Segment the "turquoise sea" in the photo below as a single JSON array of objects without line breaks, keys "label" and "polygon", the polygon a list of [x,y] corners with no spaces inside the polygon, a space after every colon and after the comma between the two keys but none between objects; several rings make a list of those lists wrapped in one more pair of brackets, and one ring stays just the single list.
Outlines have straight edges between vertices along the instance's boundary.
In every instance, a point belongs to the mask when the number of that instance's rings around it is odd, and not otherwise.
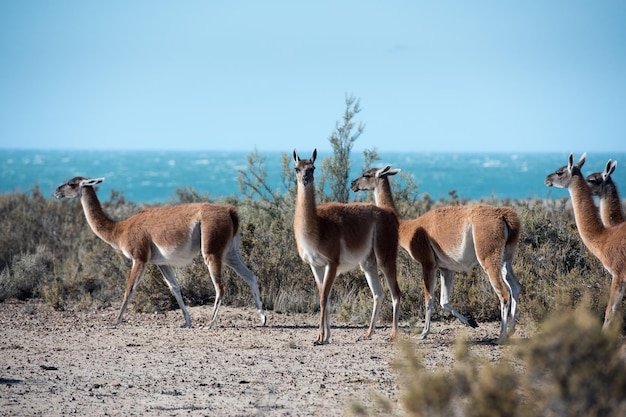
[{"label": "turquoise sea", "polygon": [[[162,203],[176,201],[175,189],[189,188],[212,199],[241,195],[237,177],[238,171],[246,169],[249,152],[181,151],[120,151],[18,150],[0,149],[0,193],[16,191],[29,192],[36,186],[47,196],[52,196],[56,187],[74,176],[105,177],[105,182],[100,185],[99,192],[101,200],[109,199],[111,190],[123,193],[126,200],[138,203]],[[420,197],[427,193],[432,199],[449,198],[450,190],[455,190],[459,198],[473,200],[492,197],[497,199],[560,198],[568,196],[567,190],[549,188],[544,185],[545,176],[565,164],[569,153],[422,153],[418,152],[400,153],[383,153],[379,151],[381,159],[375,166],[390,164],[406,173],[410,173],[418,184]],[[618,185],[626,183],[626,166],[622,168],[620,162],[626,163],[626,153],[589,153],[583,171],[585,175],[602,170],[608,159],[619,160],[613,179]],[[281,158],[282,152],[259,152],[265,160],[264,165],[271,188],[283,192]],[[359,175],[363,166],[362,152],[352,151],[352,179]],[[310,151],[301,150],[301,158],[310,157]],[[318,162],[331,154],[323,152],[318,155]],[[291,149],[283,153],[291,157]],[[574,154],[577,161],[581,154]]]}]

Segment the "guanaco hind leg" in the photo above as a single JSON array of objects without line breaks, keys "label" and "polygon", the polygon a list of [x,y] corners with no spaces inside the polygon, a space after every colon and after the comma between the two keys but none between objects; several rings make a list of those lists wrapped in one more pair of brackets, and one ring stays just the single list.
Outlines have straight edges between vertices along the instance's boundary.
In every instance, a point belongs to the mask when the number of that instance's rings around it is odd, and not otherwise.
[{"label": "guanaco hind leg", "polygon": [[211,278],[215,288],[215,299],[211,318],[205,326],[209,330],[216,322],[221,304],[224,291],[224,287],[222,273],[222,260],[220,256],[209,254],[205,259],[205,263],[208,267]]},{"label": "guanaco hind leg", "polygon": [[158,267],[163,276],[165,281],[169,288],[171,292],[177,300],[178,304],[182,311],[185,321],[185,322],[181,327],[187,328],[191,327],[191,319],[187,309],[185,305],[181,294],[180,287],[177,281],[174,269],[168,265],[158,265]]},{"label": "guanaco hind leg", "polygon": [[375,326],[384,297],[384,293],[378,275],[378,270],[377,265],[371,257],[367,262],[362,263],[360,266],[365,275],[369,287],[372,293],[373,299],[373,306],[369,328],[363,336],[359,338],[359,340],[366,339],[370,339],[375,330]]},{"label": "guanaco hind leg", "polygon": [[430,331],[431,320],[433,308],[434,299],[433,294],[436,281],[435,276],[435,269],[429,269],[423,268],[424,286],[425,314],[424,327],[419,337],[421,339],[425,339]]},{"label": "guanaco hind leg", "polygon": [[263,325],[266,325],[266,316],[262,304],[260,296],[257,277],[247,266],[243,261],[239,252],[237,239],[234,239],[225,257],[224,262],[238,274],[247,284],[250,288],[257,306],[257,310]]},{"label": "guanaco hind leg", "polygon": [[618,311],[620,305],[623,298],[626,287],[626,274],[623,276],[621,276],[614,274],[612,280],[610,288],[609,298],[605,312],[605,317],[604,321],[603,328],[606,329],[611,326],[616,312]]},{"label": "guanaco hind leg", "polygon": [[504,277],[504,280],[508,287],[511,295],[511,300],[509,318],[509,326],[507,332],[507,337],[511,336],[515,332],[516,322],[516,314],[517,306],[519,302],[519,297],[522,288],[520,283],[518,279],[514,273],[512,267],[511,262],[507,260],[504,264],[502,268],[502,273]]},{"label": "guanaco hind leg", "polygon": [[[396,339],[399,319],[399,311],[401,295],[401,291],[397,279],[397,265],[395,261],[397,254],[393,257],[394,262],[388,262],[389,257],[382,256],[377,250],[376,257],[377,264],[382,271],[386,281],[392,300],[392,327],[389,339],[392,340]],[[380,288],[381,294],[380,301],[381,305],[384,293]],[[378,279],[378,274],[375,275]]]},{"label": "guanaco hind leg", "polygon": [[493,265],[494,261],[483,264],[483,261],[479,259],[481,263],[489,278],[492,287],[495,291],[500,301],[501,325],[500,337],[497,339],[497,343],[503,343],[508,336],[508,324],[511,306],[511,300],[512,298],[509,286],[502,277],[502,271],[500,266]]}]

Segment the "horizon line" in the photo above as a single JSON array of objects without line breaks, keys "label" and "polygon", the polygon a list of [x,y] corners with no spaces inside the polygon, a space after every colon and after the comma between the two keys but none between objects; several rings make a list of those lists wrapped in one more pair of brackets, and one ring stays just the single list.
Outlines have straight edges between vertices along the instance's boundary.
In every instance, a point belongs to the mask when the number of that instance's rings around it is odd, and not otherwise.
[{"label": "horizon line", "polygon": [[[72,152],[140,152],[207,152],[230,153],[279,152],[291,154],[293,148],[286,150],[280,150],[273,148],[263,149],[255,148],[250,150],[240,149],[218,149],[184,148],[180,149],[166,148],[78,148],[62,147],[58,148],[44,147],[39,148],[33,147],[8,147],[0,146],[0,151],[42,151],[61,152],[65,151]],[[366,151],[376,151],[379,155],[382,153],[413,153],[436,154],[542,154],[571,153],[578,154],[584,152],[591,153],[626,153],[626,149],[622,150],[540,150],[542,151],[534,150],[423,150],[389,149],[382,151],[377,148],[372,149],[366,148],[353,148],[350,152],[359,153]],[[318,152],[325,153],[333,153],[332,148],[323,148],[317,147]]]}]

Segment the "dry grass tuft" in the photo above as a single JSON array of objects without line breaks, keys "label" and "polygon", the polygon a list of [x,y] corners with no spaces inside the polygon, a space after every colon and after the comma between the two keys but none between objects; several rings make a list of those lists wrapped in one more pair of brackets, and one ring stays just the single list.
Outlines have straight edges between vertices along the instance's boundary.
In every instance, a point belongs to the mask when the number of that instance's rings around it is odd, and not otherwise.
[{"label": "dry grass tuft", "polygon": [[[406,340],[400,342],[397,357],[393,364],[399,375],[399,386],[403,388],[400,400],[403,411],[410,416],[494,416],[530,417],[535,416],[599,416],[618,417],[626,414],[626,359],[622,350],[623,339],[616,330],[603,332],[599,321],[585,304],[576,309],[550,315],[540,328],[537,334],[520,345],[511,357],[504,357],[495,363],[471,356],[466,342],[460,337],[457,341],[455,364],[451,370],[427,370],[422,364],[414,345]],[[357,415],[379,415],[376,409],[371,410],[360,403],[351,407]]]}]

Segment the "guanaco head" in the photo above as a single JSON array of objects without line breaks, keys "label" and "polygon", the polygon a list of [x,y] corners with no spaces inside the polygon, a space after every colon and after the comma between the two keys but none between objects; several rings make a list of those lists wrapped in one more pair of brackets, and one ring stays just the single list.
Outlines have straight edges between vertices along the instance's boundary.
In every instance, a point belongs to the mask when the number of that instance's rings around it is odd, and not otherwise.
[{"label": "guanaco head", "polygon": [[603,192],[604,187],[608,182],[612,182],[610,175],[615,171],[617,165],[617,161],[612,161],[609,159],[607,163],[603,172],[599,172],[593,173],[587,176],[586,180],[594,196],[601,196]]},{"label": "guanaco head", "polygon": [[91,179],[83,177],[74,177],[74,178],[63,184],[57,187],[55,193],[55,197],[60,199],[63,198],[74,198],[82,196],[82,191],[83,187],[91,187],[104,181],[104,178]]},{"label": "guanaco head", "polygon": [[400,169],[392,169],[391,164],[383,168],[372,168],[366,171],[359,177],[351,182],[351,189],[353,192],[362,191],[371,191],[375,190],[378,185],[380,180],[385,177],[395,175],[401,171]]},{"label": "guanaco head", "polygon": [[311,158],[307,160],[302,160],[298,155],[295,148],[293,151],[293,156],[295,164],[296,177],[298,182],[302,183],[303,186],[307,186],[309,183],[313,183],[314,177],[314,172],[315,168],[314,164],[317,154],[317,150],[314,148]]},{"label": "guanaco head", "polygon": [[558,169],[553,173],[548,175],[545,180],[545,185],[560,188],[568,188],[574,175],[582,175],[581,169],[585,162],[586,158],[586,152],[582,155],[578,163],[574,164],[574,158],[573,153],[571,153],[568,160],[568,164]]}]

